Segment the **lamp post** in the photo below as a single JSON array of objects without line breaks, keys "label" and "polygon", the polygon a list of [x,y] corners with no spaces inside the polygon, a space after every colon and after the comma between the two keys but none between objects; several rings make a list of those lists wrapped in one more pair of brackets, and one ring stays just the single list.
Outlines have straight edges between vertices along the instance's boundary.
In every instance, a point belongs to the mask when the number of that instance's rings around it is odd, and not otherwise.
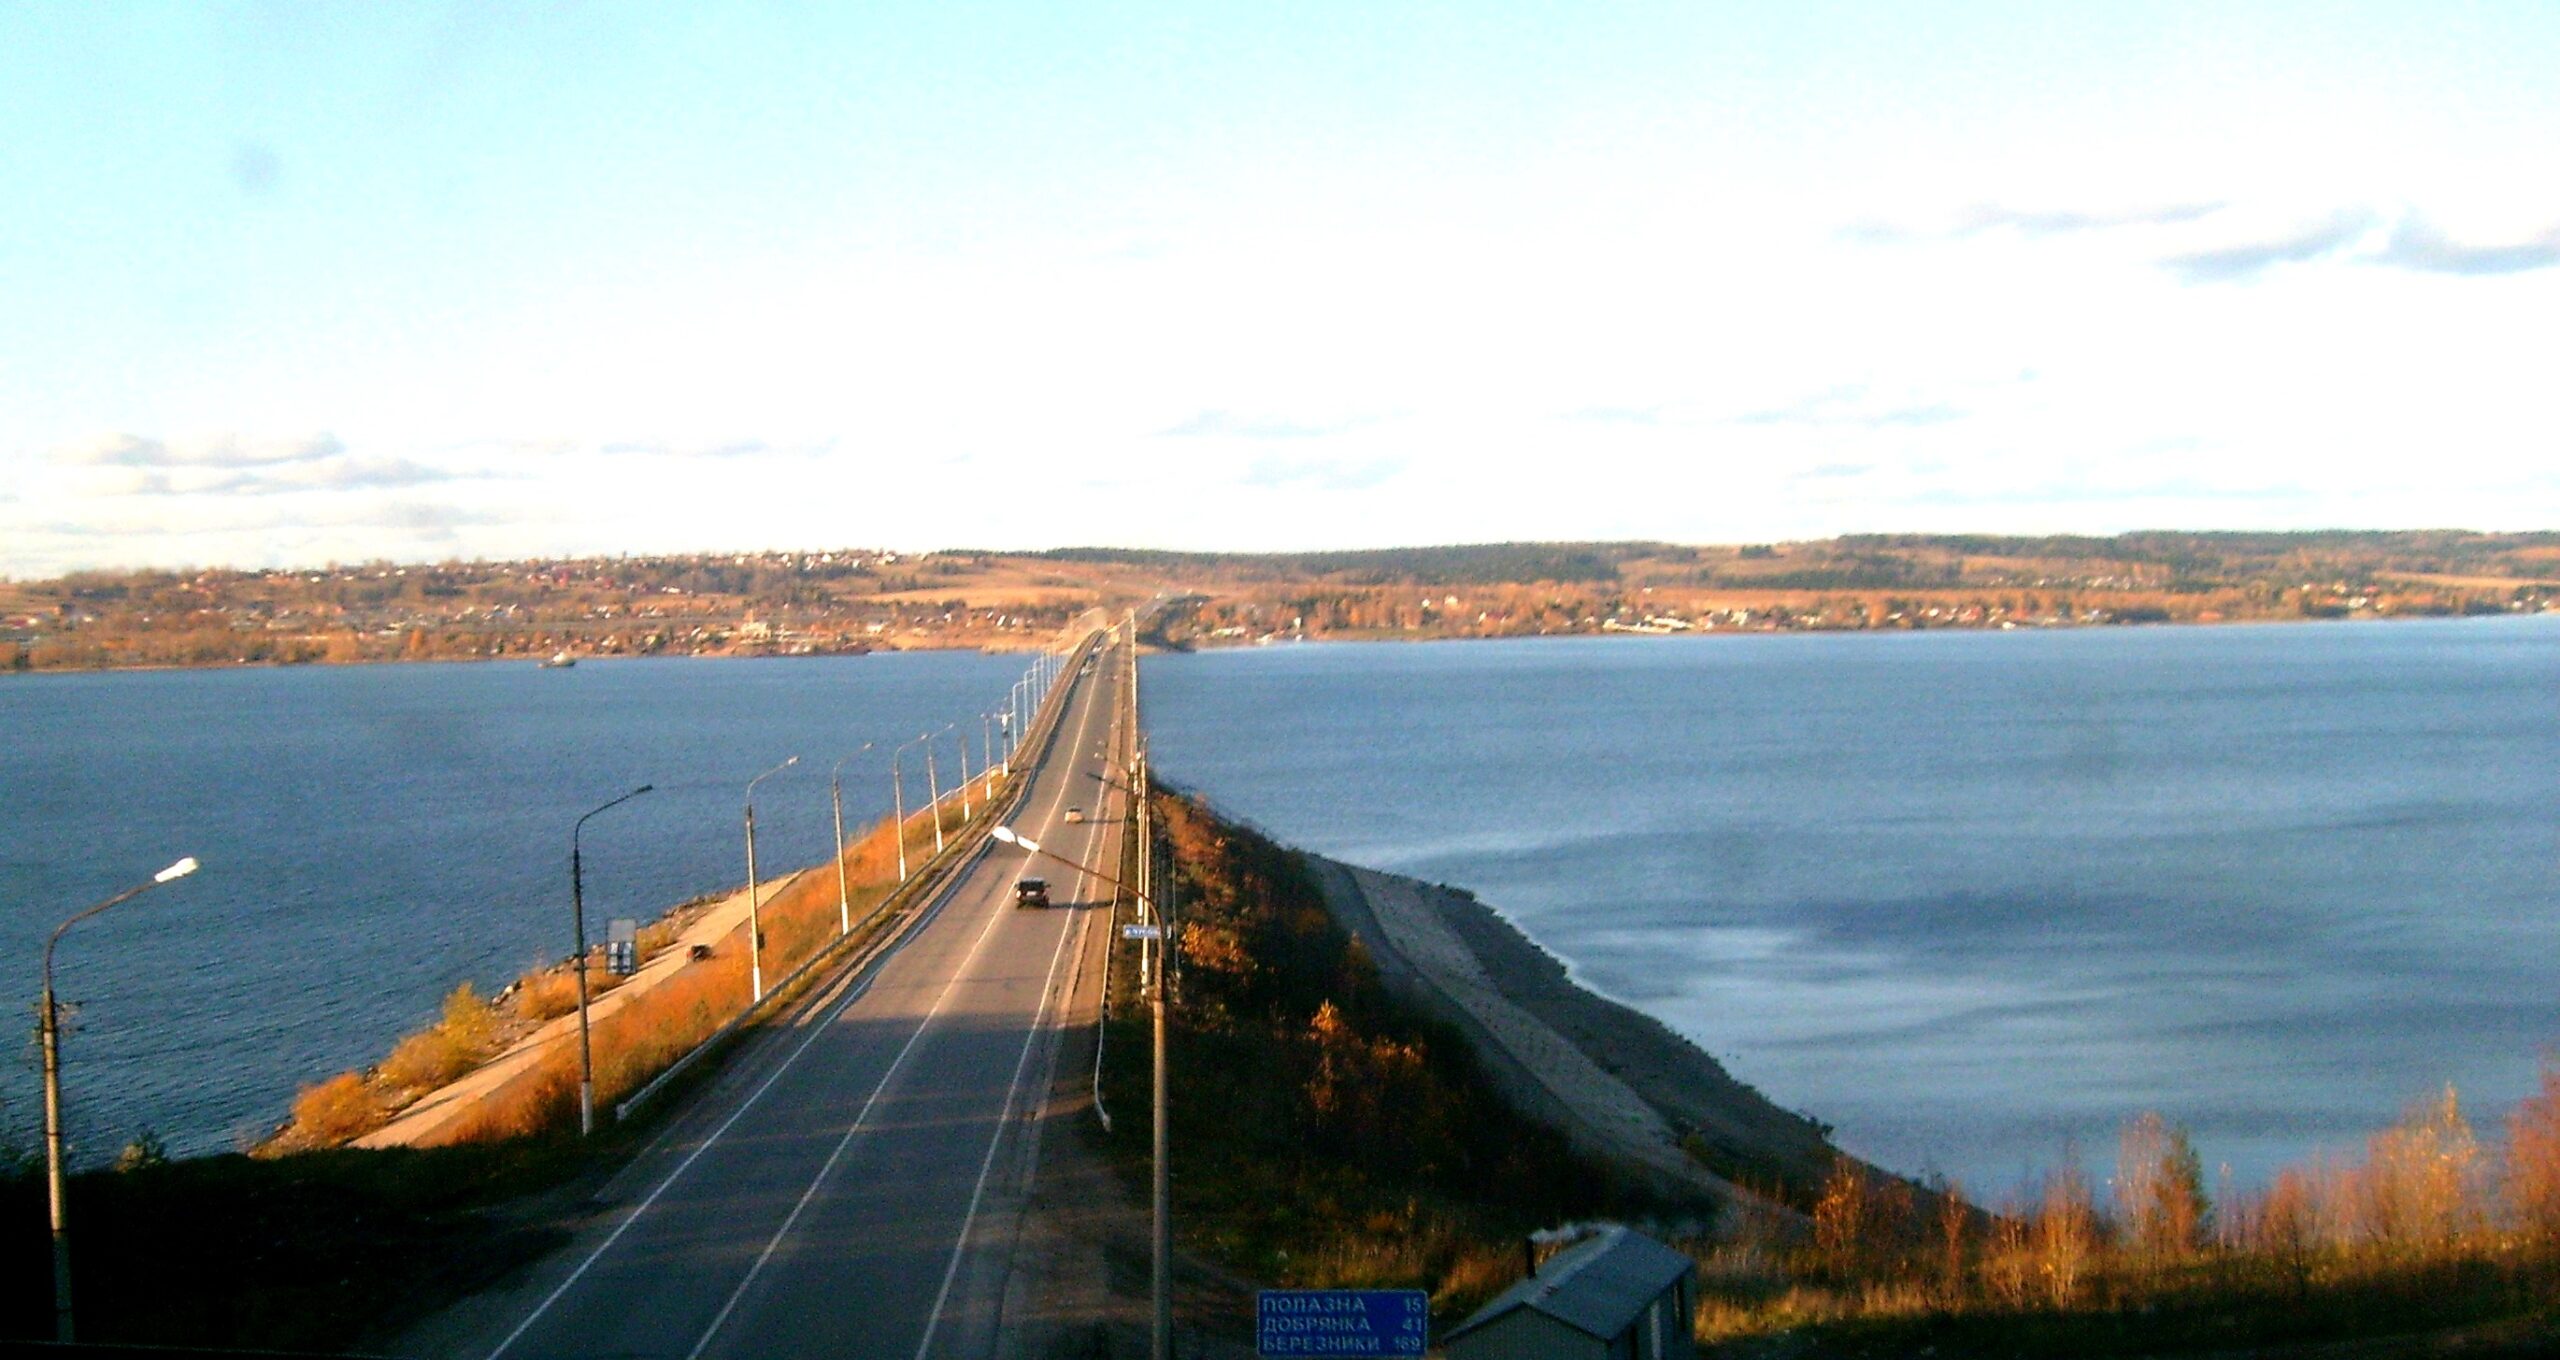
[{"label": "lamp post", "polygon": [[926,740],[924,735],[899,745],[893,753],[893,810],[899,880],[902,884],[907,881],[909,873],[904,834],[905,820],[902,786],[902,762],[904,750]]},{"label": "lamp post", "polygon": [[750,910],[750,942],[751,1004],[760,1003],[762,996],[760,907],[755,848],[755,817],[753,799],[755,786],[764,779],[796,764],[799,759],[796,755],[749,781],[746,791],[745,834]]},{"label": "lamp post", "polygon": [[[1170,1360],[1170,1226],[1168,1114],[1169,1104],[1166,1017],[1166,970],[1160,956],[1151,980],[1153,1068],[1152,1115],[1152,1284],[1154,1360]],[[997,840],[1059,863],[1131,894],[1161,933],[1171,929],[1147,894],[1114,877],[1045,849],[1039,842],[1018,835],[1010,826],[998,825],[989,833]],[[1152,856],[1142,851],[1142,865]]]},{"label": "lamp post", "polygon": [[958,789],[963,804],[964,824],[973,816],[970,794],[971,786],[965,728],[955,723],[952,727],[958,752]]},{"label": "lamp post", "polygon": [[928,777],[929,804],[935,835],[935,851],[938,856],[945,849],[944,834],[940,812],[940,798],[935,761],[935,747],[931,738],[940,736],[940,731],[927,734],[923,739]]},{"label": "lamp post", "polygon": [[831,800],[835,835],[837,876],[839,880],[840,912],[840,937],[849,933],[849,892],[843,822],[840,774],[844,764],[872,748],[873,743],[866,742],[854,752],[840,758],[831,771]]},{"label": "lamp post", "polygon": [[999,713],[999,730],[1004,739],[1003,748],[1003,771],[1008,777],[1011,773],[1011,756],[1017,747],[1019,738],[1020,708],[1019,702],[1020,684],[1019,680],[1009,689],[1006,707]]},{"label": "lamp post", "polygon": [[588,944],[583,922],[581,835],[585,821],[622,803],[652,791],[653,785],[644,784],[580,816],[573,825],[572,878],[573,927],[575,944],[574,962],[580,1043],[580,1136],[591,1135],[594,1122],[594,1072],[589,1024]]},{"label": "lamp post", "polygon": [[997,773],[996,766],[1001,758],[998,752],[997,739],[998,714],[990,712],[981,714],[982,739],[981,752],[981,778],[985,785],[982,795],[991,802]]},{"label": "lamp post", "polygon": [[199,862],[189,855],[155,874],[151,880],[126,890],[62,921],[49,936],[43,953],[40,1022],[45,1104],[45,1135],[50,1208],[56,1340],[66,1345],[74,1341],[74,1316],[71,1292],[59,1071],[59,1020],[53,980],[53,957],[56,944],[71,926],[159,886],[197,871]]}]

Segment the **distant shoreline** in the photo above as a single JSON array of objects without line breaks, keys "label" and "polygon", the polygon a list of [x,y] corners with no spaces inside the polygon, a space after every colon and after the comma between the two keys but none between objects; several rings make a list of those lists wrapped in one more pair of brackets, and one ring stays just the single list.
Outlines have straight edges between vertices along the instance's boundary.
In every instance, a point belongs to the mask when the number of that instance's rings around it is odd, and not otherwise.
[{"label": "distant shoreline", "polygon": [[2184,619],[2030,625],[1947,624],[1923,628],[1722,628],[1656,632],[1598,629],[1514,634],[1343,632],[1264,639],[1192,639],[1183,647],[1153,646],[1144,649],[1158,655],[1244,651],[1304,645],[1391,643],[1490,643],[1593,638],[1623,639],[1631,644],[1661,640],[1787,636],[1851,636],[1938,633],[1982,634],[2238,628],[2486,622],[2504,619],[2560,618],[2560,607],[2489,614],[2418,614],[2356,615],[2337,618],[2278,615],[2204,620]]}]

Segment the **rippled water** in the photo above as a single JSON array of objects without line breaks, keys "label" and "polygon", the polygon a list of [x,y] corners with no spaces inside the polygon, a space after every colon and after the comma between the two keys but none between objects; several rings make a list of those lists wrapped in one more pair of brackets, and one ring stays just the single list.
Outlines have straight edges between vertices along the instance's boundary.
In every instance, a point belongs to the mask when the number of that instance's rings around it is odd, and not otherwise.
[{"label": "rippled water", "polygon": [[[888,746],[959,718],[995,707],[1023,666],[1020,657],[928,653],[761,661],[628,660],[543,671],[528,664],[414,665],[0,677],[0,957],[31,1026],[43,938],[58,920],[192,853],[204,870],[74,928],[56,954],[59,992],[82,1007],[64,1044],[72,1132],[88,1157],[104,1156],[146,1127],[183,1152],[218,1149],[279,1119],[296,1085],[379,1057],[391,1037],[433,1014],[441,994],[466,977],[489,989],[571,949],[567,869],[571,825],[577,815],[643,782],[657,791],[589,822],[584,840],[590,936],[612,915],[647,917],[679,901],[743,883],[743,785],[790,754],[803,762],[758,787],[758,857],[765,872],[822,860],[832,846],[828,769],[868,740],[882,745],[845,766],[847,821],[869,821],[889,810]],[[32,1041],[0,1069],[0,1129],[32,1147],[41,1112]]]},{"label": "rippled water", "polygon": [[2058,1158],[2066,1138],[2107,1157],[2122,1117],[2152,1107],[2190,1125],[2206,1158],[2247,1183],[2315,1147],[2350,1148],[2427,1090],[2457,1082],[2484,1127],[2531,1085],[2538,1053],[2560,1034],[2560,620],[2507,619],[2295,626],[1303,646],[1151,658],[1143,692],[1159,770],[1281,837],[1343,858],[1473,888],[1600,989],[1666,1020],[1779,1101],[1834,1123],[1846,1145],[1904,1171],[1940,1170],[1997,1193]]}]

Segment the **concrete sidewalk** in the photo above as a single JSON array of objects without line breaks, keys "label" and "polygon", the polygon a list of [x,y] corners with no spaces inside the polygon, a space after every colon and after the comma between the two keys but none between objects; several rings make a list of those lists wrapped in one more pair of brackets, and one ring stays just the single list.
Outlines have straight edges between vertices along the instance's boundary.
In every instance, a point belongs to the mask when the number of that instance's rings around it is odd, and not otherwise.
[{"label": "concrete sidewalk", "polygon": [[[354,1141],[359,1148],[434,1145],[486,1096],[539,1064],[558,1045],[575,1043],[578,1017],[574,1011],[550,1020],[494,1058],[454,1082],[429,1093],[407,1107],[387,1125]],[[693,964],[692,946],[709,946],[715,957],[730,947],[741,948],[750,906],[749,892],[743,887],[703,912],[673,943],[648,960],[636,974],[590,1001],[590,1025],[616,1012],[631,999],[669,981]],[[769,903],[811,869],[805,869],[767,881],[760,890],[760,900]]]}]

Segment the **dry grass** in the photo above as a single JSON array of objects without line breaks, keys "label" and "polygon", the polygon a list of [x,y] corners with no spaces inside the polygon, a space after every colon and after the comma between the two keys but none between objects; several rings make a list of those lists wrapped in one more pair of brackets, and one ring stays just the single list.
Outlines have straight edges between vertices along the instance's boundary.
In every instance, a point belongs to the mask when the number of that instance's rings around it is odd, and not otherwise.
[{"label": "dry grass", "polygon": [[[626,1098],[739,1014],[750,1000],[747,933],[743,925],[715,945],[711,958],[690,964],[596,1018],[592,1032],[599,1109]],[[885,820],[847,844],[843,899],[832,864],[803,874],[758,908],[765,932],[763,975],[768,988],[837,940],[845,904],[857,931],[898,886],[896,844]],[[542,1059],[477,1102],[472,1113],[445,1131],[439,1142],[476,1142],[520,1137],[569,1126],[576,1120],[577,1056],[573,1045],[559,1045]],[[574,1005],[574,980],[564,967],[527,976],[517,1004],[535,1006],[552,986],[567,997],[561,1011]],[[931,857],[932,813],[919,810],[907,823],[910,873]],[[653,952],[676,943],[672,930],[652,940],[652,928],[643,928],[644,951]],[[947,834],[962,824],[956,800],[940,809]]]},{"label": "dry grass", "polygon": [[2546,1056],[2541,1067],[2539,1092],[2520,1103],[2509,1117],[2506,1194],[2521,1229],[2550,1250],[2560,1251],[2560,1058]]},{"label": "dry grass", "polygon": [[1822,1189],[1808,1242],[1762,1230],[1702,1250],[1697,1336],[1712,1344],[1820,1325],[1891,1352],[1894,1337],[1947,1349],[1957,1336],[2000,1336],[2002,1348],[2037,1355],[2245,1340],[2351,1336],[2466,1325],[2527,1312],[2560,1281],[2560,1060],[2546,1061],[2541,1090],[2509,1116],[2504,1156],[2478,1142],[2452,1090],[2413,1104],[2397,1124],[2370,1137],[2360,1159],[2323,1158],[2282,1170],[2264,1190],[2213,1206],[2185,1132],[2151,1114],[2129,1121],[2118,1151],[2113,1214],[2099,1204],[2073,1156],[2020,1205],[1979,1216],[1948,1186],[1922,1224],[1884,1188],[1846,1163]]},{"label": "dry grass", "polygon": [[570,1013],[577,1006],[577,978],[569,965],[529,972],[520,979],[515,992],[517,1012],[529,1021],[542,1022]]},{"label": "dry grass", "polygon": [[429,1028],[403,1038],[377,1071],[378,1082],[391,1090],[429,1091],[464,1075],[490,1056],[499,1021],[492,1007],[466,981],[447,997],[440,1020]]},{"label": "dry grass", "polygon": [[301,1090],[292,1105],[293,1126],[315,1145],[330,1146],[341,1144],[381,1126],[386,1118],[385,1108],[361,1075],[349,1070]]}]

